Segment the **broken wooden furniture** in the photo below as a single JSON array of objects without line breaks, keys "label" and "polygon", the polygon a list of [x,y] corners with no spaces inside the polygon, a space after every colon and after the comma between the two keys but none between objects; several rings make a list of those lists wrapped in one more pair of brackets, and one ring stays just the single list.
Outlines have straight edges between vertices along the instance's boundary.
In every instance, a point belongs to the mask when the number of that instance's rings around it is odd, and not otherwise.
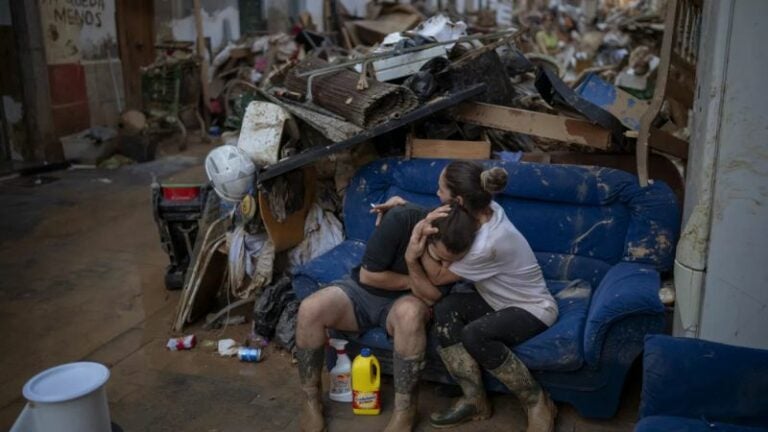
[{"label": "broken wooden furniture", "polygon": [[321,147],[315,147],[293,156],[284,159],[275,164],[268,167],[257,174],[257,183],[260,185],[269,180],[288,172],[315,162],[327,156],[344,150],[401,127],[445,109],[454,106],[463,101],[481,94],[485,91],[485,84],[476,84],[459,91],[436,98],[395,119],[390,120],[377,126],[365,130],[342,141]]},{"label": "broken wooden furniture", "polygon": [[640,419],[635,428],[635,432],[676,431],[704,432],[711,431],[750,432],[765,431],[768,424],[768,350],[754,349],[689,338],[676,338],[664,335],[656,335],[646,338],[643,362],[643,385],[639,415]]},{"label": "broken wooden furniture", "polygon": [[[683,142],[684,148],[681,148],[680,140],[657,139],[654,135],[653,126],[665,100],[672,104],[679,104],[684,113],[682,121],[687,122],[687,112],[693,107],[696,66],[698,55],[698,41],[700,32],[703,0],[670,0],[667,4],[667,15],[665,23],[665,31],[662,43],[661,59],[653,96],[649,108],[642,117],[636,146],[637,170],[640,183],[644,186],[648,184],[648,159],[649,147],[669,153],[674,151],[678,157],[687,158],[687,142]],[[678,127],[686,127],[688,124],[682,124]]]},{"label": "broken wooden furniture", "polygon": [[[525,236],[534,250],[550,289],[557,301],[560,313],[557,321],[551,328],[513,349],[555,401],[571,403],[584,417],[609,418],[616,414],[626,374],[642,350],[645,334],[663,332],[665,325],[664,308],[659,298],[660,272],[670,270],[674,260],[680,213],[674,194],[667,185],[659,181],[646,188],[639,187],[635,176],[611,168],[508,162],[495,160],[483,162],[488,166],[502,166],[509,172],[509,185],[495,200],[506,210],[509,218]],[[410,159],[389,158],[376,161],[360,169],[346,190],[344,212],[346,241],[294,271],[293,287],[298,298],[303,299],[323,285],[346,275],[361,259],[367,240],[374,229],[375,215],[370,214],[370,204],[383,202],[393,195],[400,195],[415,203],[431,207],[439,203],[436,193],[439,175],[449,161],[438,159]],[[354,354],[363,346],[371,347],[387,372],[391,373],[392,343],[384,328],[375,328],[353,339],[348,348]],[[445,382],[451,381],[434,349],[436,340],[430,339],[425,378]],[[506,392],[506,388],[488,376],[486,382],[490,390]]]}]

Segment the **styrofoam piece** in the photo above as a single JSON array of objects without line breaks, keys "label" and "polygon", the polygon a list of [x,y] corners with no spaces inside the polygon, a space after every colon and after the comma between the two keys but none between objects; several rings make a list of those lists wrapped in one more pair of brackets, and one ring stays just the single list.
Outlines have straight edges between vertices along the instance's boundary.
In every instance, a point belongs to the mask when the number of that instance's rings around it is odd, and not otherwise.
[{"label": "styrofoam piece", "polygon": [[279,154],[281,141],[285,123],[290,118],[288,112],[278,105],[269,102],[253,101],[247,107],[243,120],[237,146],[248,154],[251,159],[256,165],[265,166],[273,164],[279,161]]},{"label": "styrofoam piece", "polygon": [[11,430],[35,432],[49,431],[68,432],[111,432],[111,424],[105,386],[110,374],[108,369],[99,363],[89,362],[77,362],[62,365],[43,371],[28,381],[23,388],[23,395],[30,401]]}]

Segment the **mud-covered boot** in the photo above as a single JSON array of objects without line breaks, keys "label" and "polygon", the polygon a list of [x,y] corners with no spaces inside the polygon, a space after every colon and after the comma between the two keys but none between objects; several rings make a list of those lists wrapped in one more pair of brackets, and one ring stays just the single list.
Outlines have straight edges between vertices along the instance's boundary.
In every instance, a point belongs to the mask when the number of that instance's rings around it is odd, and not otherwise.
[{"label": "mud-covered boot", "polygon": [[553,432],[557,413],[556,407],[547,394],[534,379],[529,370],[515,354],[508,350],[507,357],[500,367],[488,371],[507,387],[520,401],[527,415],[528,423],[527,432]]},{"label": "mud-covered boot", "polygon": [[301,385],[305,398],[302,402],[301,412],[299,422],[300,432],[322,432],[326,431],[323,415],[323,408],[321,400],[321,370],[323,365],[324,351],[323,347],[313,349],[297,349],[296,356],[298,364]]},{"label": "mud-covered boot", "polygon": [[430,419],[431,425],[435,428],[446,428],[453,427],[472,420],[483,420],[491,417],[492,409],[483,386],[480,367],[474,359],[465,349],[462,344],[458,343],[449,347],[437,349],[448,371],[462,389],[463,395],[448,410],[431,414]]},{"label": "mud-covered boot", "polygon": [[416,422],[418,382],[421,372],[425,365],[423,353],[417,356],[405,358],[395,352],[393,358],[395,397],[394,411],[384,432],[411,432]]}]

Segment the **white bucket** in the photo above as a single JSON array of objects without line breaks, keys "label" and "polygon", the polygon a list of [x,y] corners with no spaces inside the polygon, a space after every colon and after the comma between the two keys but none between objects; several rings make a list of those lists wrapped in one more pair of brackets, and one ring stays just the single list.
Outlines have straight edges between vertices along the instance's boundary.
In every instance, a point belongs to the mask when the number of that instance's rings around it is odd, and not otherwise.
[{"label": "white bucket", "polygon": [[27,382],[23,389],[23,395],[29,401],[10,432],[38,432],[46,431],[69,432],[111,432],[111,424],[105,386],[110,374],[108,369],[99,363],[87,362],[77,362],[57,366],[39,373]]}]

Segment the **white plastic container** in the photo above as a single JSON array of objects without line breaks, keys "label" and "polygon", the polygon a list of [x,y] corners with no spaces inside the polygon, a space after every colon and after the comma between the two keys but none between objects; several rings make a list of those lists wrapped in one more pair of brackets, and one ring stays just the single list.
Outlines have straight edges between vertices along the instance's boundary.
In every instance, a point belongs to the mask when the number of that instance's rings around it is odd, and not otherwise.
[{"label": "white plastic container", "polygon": [[337,358],[336,363],[329,373],[330,377],[330,383],[329,398],[334,401],[352,403],[351,370],[352,366],[351,361],[346,353],[345,348],[347,341],[338,339],[330,339],[329,344],[336,350]]},{"label": "white plastic container", "polygon": [[111,424],[105,386],[110,374],[108,369],[99,363],[89,362],[76,362],[62,365],[43,371],[28,381],[23,388],[23,395],[29,401],[10,432],[41,432],[46,431],[69,432],[111,432]]}]

